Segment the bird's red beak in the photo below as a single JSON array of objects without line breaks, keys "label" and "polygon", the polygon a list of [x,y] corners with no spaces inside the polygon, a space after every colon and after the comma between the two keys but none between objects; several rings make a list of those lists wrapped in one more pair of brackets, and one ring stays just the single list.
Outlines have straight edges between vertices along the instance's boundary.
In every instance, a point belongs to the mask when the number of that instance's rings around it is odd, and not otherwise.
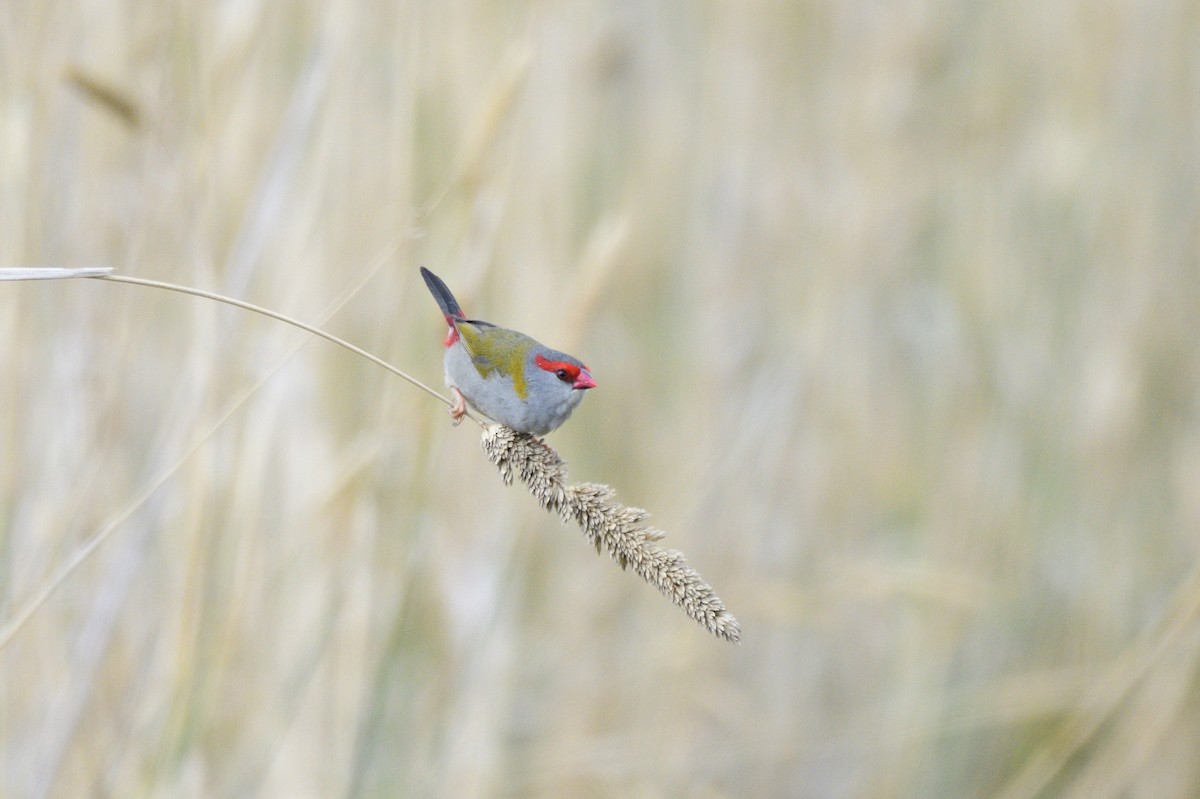
[{"label": "bird's red beak", "polygon": [[572,385],[572,388],[577,389],[588,389],[596,387],[596,383],[588,371],[582,370],[578,377]]}]

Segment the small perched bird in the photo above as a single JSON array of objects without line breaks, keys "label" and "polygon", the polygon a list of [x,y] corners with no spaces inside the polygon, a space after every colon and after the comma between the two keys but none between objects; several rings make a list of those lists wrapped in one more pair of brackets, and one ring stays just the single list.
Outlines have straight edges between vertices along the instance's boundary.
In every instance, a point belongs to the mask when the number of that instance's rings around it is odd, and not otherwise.
[{"label": "small perched bird", "polygon": [[438,304],[449,327],[445,343],[444,365],[446,381],[455,399],[449,413],[457,425],[465,414],[467,403],[493,420],[517,431],[537,435],[545,435],[563,424],[582,400],[585,391],[597,385],[584,364],[574,357],[552,349],[521,333],[478,320],[468,320],[446,284],[426,268],[420,267],[421,274]]}]

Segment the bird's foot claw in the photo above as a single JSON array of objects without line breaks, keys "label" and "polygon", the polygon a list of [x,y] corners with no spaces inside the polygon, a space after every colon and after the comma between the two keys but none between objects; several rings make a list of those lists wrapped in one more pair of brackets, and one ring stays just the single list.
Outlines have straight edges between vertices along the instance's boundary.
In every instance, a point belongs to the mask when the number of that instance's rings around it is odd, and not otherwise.
[{"label": "bird's foot claw", "polygon": [[447,411],[451,417],[453,426],[458,426],[466,414],[467,410],[465,399],[461,392],[456,388],[452,388],[451,391],[454,398],[454,402]]}]

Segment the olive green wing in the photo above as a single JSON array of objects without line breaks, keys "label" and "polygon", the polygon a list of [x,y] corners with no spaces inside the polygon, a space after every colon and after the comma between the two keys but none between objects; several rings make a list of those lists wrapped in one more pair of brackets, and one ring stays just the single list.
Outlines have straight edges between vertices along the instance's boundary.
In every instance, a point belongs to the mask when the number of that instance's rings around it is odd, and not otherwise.
[{"label": "olive green wing", "polygon": [[512,377],[515,392],[519,398],[525,399],[527,392],[524,370],[527,356],[535,342],[523,334],[484,322],[469,320],[462,320],[455,323],[464,347],[481,377],[486,378],[497,374]]}]

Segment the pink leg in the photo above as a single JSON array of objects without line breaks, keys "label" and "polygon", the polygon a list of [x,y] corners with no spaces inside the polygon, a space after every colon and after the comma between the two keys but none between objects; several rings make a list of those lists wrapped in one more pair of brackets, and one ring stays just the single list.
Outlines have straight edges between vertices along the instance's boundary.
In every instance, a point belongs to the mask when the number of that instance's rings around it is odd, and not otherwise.
[{"label": "pink leg", "polygon": [[451,386],[451,392],[454,398],[454,402],[449,409],[449,413],[452,419],[452,423],[455,427],[461,422],[467,411],[465,398],[458,388]]}]

